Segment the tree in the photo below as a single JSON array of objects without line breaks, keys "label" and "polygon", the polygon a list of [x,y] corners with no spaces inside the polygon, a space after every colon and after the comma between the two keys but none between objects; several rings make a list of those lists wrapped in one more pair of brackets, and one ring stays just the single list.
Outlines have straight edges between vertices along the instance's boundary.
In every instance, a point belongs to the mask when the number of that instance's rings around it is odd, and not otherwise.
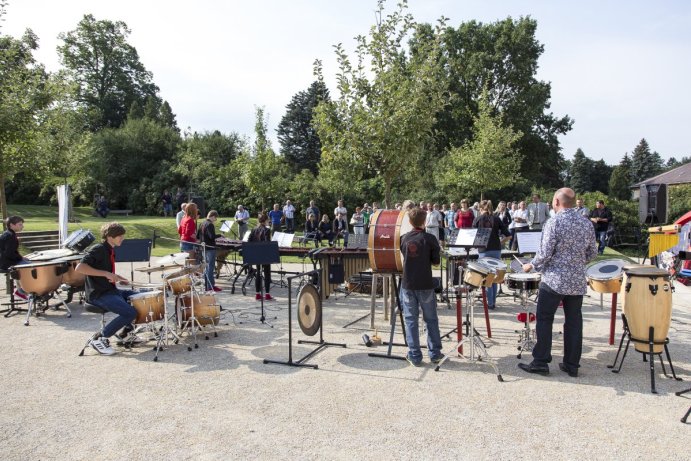
[{"label": "tree", "polygon": [[289,181],[288,168],[284,160],[274,153],[267,136],[267,125],[264,115],[264,109],[259,107],[256,111],[255,133],[256,137],[252,152],[247,155],[244,162],[243,181],[256,201],[264,210],[267,203],[282,202]]},{"label": "tree", "polygon": [[[316,109],[315,126],[322,145],[322,159],[320,167],[320,179],[331,188],[335,189],[377,176],[382,178],[386,206],[392,205],[392,183],[408,171],[425,168],[420,162],[424,150],[430,141],[436,113],[440,112],[444,105],[442,81],[439,74],[440,28],[436,29],[431,38],[420,43],[417,52],[407,52],[403,45],[403,40],[420,27],[409,14],[404,14],[408,4],[403,1],[395,12],[381,19],[385,1],[379,0],[377,13],[380,22],[370,29],[369,37],[357,36],[356,65],[352,64],[341,44],[335,46],[339,70],[337,75],[339,98],[335,101],[323,101]],[[323,81],[321,62],[316,61],[315,72],[319,81]]]},{"label": "tree", "polygon": [[635,184],[655,176],[662,172],[663,168],[663,164],[660,155],[656,152],[651,153],[650,148],[644,137],[633,151],[631,160],[632,164],[631,167],[633,184]]},{"label": "tree", "polygon": [[128,112],[135,101],[144,107],[147,97],[157,97],[158,87],[154,84],[152,75],[140,61],[136,49],[126,42],[131,31],[123,21],[114,22],[106,20],[97,21],[93,15],[85,15],[75,30],[58,35],[64,44],[58,47],[60,58],[70,77],[76,84],[76,100],[84,110],[89,128],[93,131],[106,127],[119,127],[124,123]]},{"label": "tree", "polygon": [[633,183],[632,178],[632,162],[627,152],[618,166],[614,167],[609,183],[609,194],[610,196],[620,200],[630,200],[631,196],[631,187]]},{"label": "tree", "polygon": [[578,194],[592,191],[592,176],[593,164],[592,160],[588,158],[580,148],[578,148],[571,163],[569,186]]},{"label": "tree", "polygon": [[[28,29],[20,40],[0,34],[0,204],[3,220],[7,215],[7,201],[5,193],[5,183],[19,172],[40,173],[45,165],[36,147],[38,128],[38,116],[50,103],[52,99],[48,82],[48,75],[42,66],[37,64],[32,54],[39,47],[36,35]],[[0,1],[0,21],[3,21],[5,3]]]},{"label": "tree", "polygon": [[281,147],[280,151],[292,169],[296,173],[304,169],[308,169],[314,174],[318,174],[318,167],[321,157],[321,143],[312,122],[314,109],[320,102],[329,100],[329,93],[323,81],[316,80],[306,91],[297,92],[286,107],[287,111],[279,124],[277,131],[279,143]]},{"label": "tree", "polygon": [[608,195],[609,192],[609,183],[613,170],[613,166],[607,165],[603,158],[599,160],[592,163],[591,176],[592,191],[598,191]]},{"label": "tree", "polygon": [[481,200],[487,191],[500,189],[513,185],[519,178],[518,167],[521,157],[514,147],[515,143],[521,138],[521,132],[516,132],[509,126],[504,128],[499,117],[490,115],[491,109],[487,101],[487,93],[483,91],[482,98],[478,103],[479,109],[479,115],[474,118],[473,139],[467,142],[460,148],[453,148],[448,156],[449,160],[442,169],[442,183],[445,189],[462,194],[479,193]]},{"label": "tree", "polygon": [[478,103],[482,90],[487,89],[492,110],[501,113],[503,122],[524,134],[515,146],[524,158],[519,168],[522,176],[534,183],[549,187],[561,187],[564,168],[564,159],[561,153],[558,137],[571,130],[573,120],[567,116],[559,117],[550,112],[551,84],[535,78],[539,59],[545,48],[536,40],[537,21],[531,18],[507,19],[486,25],[473,20],[463,23],[457,28],[445,28],[443,35],[441,61],[449,103],[437,116],[434,152],[441,153],[455,146],[461,146],[472,137],[473,118],[478,114]]}]

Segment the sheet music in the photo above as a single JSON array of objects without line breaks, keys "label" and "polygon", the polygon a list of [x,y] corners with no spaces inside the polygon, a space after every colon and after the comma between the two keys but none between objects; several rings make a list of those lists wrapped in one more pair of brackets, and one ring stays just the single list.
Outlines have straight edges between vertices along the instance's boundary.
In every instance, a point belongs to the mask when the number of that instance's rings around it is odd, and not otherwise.
[{"label": "sheet music", "polygon": [[233,220],[227,220],[229,221],[224,221],[221,226],[220,229],[221,232],[230,232],[231,228],[233,225],[235,221]]},{"label": "sheet music", "polygon": [[454,245],[469,246],[474,246],[475,239],[478,229],[474,228],[458,229],[458,235]]},{"label": "sheet music", "polygon": [[537,253],[541,242],[542,232],[520,232],[515,234],[518,239],[518,249],[519,253]]},{"label": "sheet music", "polygon": [[295,234],[291,233],[280,233],[282,234],[279,241],[279,247],[292,247],[292,245],[294,238]]},{"label": "sheet music", "polygon": [[249,230],[247,231],[246,231],[242,239],[243,242],[248,242],[249,240],[250,234],[251,236],[251,231]]},{"label": "sheet music", "polygon": [[281,246],[280,241],[281,243],[282,236],[285,234],[282,232],[275,231],[271,239],[271,241],[274,241],[279,242],[279,246]]}]

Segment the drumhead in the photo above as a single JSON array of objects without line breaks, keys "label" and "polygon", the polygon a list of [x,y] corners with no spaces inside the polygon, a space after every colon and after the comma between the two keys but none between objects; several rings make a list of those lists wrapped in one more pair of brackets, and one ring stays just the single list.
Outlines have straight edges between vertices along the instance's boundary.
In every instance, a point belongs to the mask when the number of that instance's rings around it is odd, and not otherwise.
[{"label": "drumhead", "polygon": [[74,255],[75,252],[73,250],[65,248],[66,249],[61,249],[45,250],[37,252],[31,253],[25,256],[26,259],[32,261],[45,261],[57,259],[67,259],[67,257],[73,257],[76,259],[81,259],[81,255]]},{"label": "drumhead", "polygon": [[541,281],[541,273],[528,273],[522,272],[524,273],[510,273],[505,276],[511,280],[520,281]]},{"label": "drumhead", "polygon": [[500,259],[489,257],[479,258],[478,262],[494,269],[506,270],[506,264]]},{"label": "drumhead", "polygon": [[483,264],[480,264],[476,262],[467,262],[467,267],[471,270],[475,272],[477,272],[483,275],[486,275],[490,273],[495,273],[494,269]]},{"label": "drumhead", "polygon": [[648,266],[644,267],[634,267],[625,269],[626,274],[630,277],[637,276],[670,276],[669,272],[663,269],[653,266]]},{"label": "drumhead", "polygon": [[130,301],[134,300],[150,298],[151,297],[156,297],[160,295],[162,295],[162,291],[156,290],[152,291],[144,292],[134,294],[128,297]]},{"label": "drumhead", "polygon": [[621,274],[625,264],[624,260],[616,259],[609,259],[590,265],[587,269],[586,273],[587,277],[596,280],[609,280],[614,278],[618,278]]}]

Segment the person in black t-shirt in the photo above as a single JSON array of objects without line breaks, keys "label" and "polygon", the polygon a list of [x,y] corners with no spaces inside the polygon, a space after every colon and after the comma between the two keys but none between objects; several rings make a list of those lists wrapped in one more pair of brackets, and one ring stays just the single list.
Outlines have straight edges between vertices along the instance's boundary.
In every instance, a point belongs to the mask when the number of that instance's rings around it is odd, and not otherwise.
[{"label": "person in black t-shirt", "polygon": [[218,217],[218,212],[215,210],[210,210],[207,215],[207,219],[202,224],[200,228],[200,233],[201,241],[204,245],[206,262],[205,275],[205,287],[207,291],[214,290],[212,291],[219,292],[223,290],[215,286],[215,280],[216,246],[215,239],[222,235],[215,233],[215,226],[214,224]]},{"label": "person in black t-shirt", "polygon": [[128,297],[136,292],[129,290],[119,290],[115,284],[129,285],[130,281],[115,273],[115,257],[114,248],[121,245],[126,231],[122,225],[116,222],[112,222],[102,225],[101,230],[102,242],[90,248],[75,269],[79,273],[86,275],[85,290],[86,299],[89,303],[114,313],[118,316],[105,326],[102,331],[95,333],[90,341],[90,345],[100,353],[104,355],[111,355],[115,353],[109,342],[109,338],[122,328],[121,332],[116,336],[121,344],[131,344],[137,342],[135,337],[130,334],[133,329],[132,323],[136,317],[137,313],[136,309],[127,302]]},{"label": "person in black t-shirt", "polygon": [[593,223],[595,230],[596,238],[599,243],[598,249],[598,253],[602,255],[606,246],[607,240],[607,233],[609,225],[613,218],[611,211],[605,206],[604,200],[598,200],[596,203],[596,208],[590,212],[590,219]]},{"label": "person in black t-shirt", "polygon": [[414,366],[420,366],[422,359],[418,327],[419,311],[422,310],[423,318],[427,328],[427,341],[429,357],[433,363],[438,363],[443,357],[441,350],[441,341],[432,273],[432,265],[440,265],[440,246],[436,237],[426,232],[424,228],[427,212],[416,207],[408,212],[408,216],[414,229],[401,238],[401,250],[404,260],[402,282],[400,292],[400,297],[406,329],[406,338],[409,349],[406,359]]},{"label": "person in black t-shirt", "polygon": [[[258,218],[258,225],[251,232],[248,241],[252,242],[271,241],[270,232],[266,225],[268,219],[268,215],[261,213]],[[270,300],[275,299],[270,295],[271,275],[271,264],[260,265],[263,274],[265,293],[264,300]],[[258,273],[255,277],[255,285],[256,291],[255,300],[261,300],[261,281]]]}]

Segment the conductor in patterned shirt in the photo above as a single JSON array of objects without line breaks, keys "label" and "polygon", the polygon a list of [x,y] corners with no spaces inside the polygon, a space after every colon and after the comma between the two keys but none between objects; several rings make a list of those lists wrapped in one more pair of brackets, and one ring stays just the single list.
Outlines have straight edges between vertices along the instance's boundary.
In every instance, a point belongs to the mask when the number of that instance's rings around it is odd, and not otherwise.
[{"label": "conductor in patterned shirt", "polygon": [[523,271],[528,272],[534,269],[542,274],[537,304],[537,321],[536,325],[537,341],[532,353],[534,359],[530,364],[518,363],[519,368],[527,372],[545,375],[549,374],[549,364],[552,360],[552,331],[555,314],[558,306],[562,301],[565,319],[564,328],[564,355],[563,362],[559,364],[559,369],[572,377],[577,377],[581,359],[583,322],[581,308],[584,295],[587,291],[586,278],[586,264],[597,255],[593,225],[575,210],[575,192],[570,188],[561,188],[555,194],[552,201],[555,217],[546,222],[542,232],[542,237],[538,251],[531,262],[523,265]]}]

